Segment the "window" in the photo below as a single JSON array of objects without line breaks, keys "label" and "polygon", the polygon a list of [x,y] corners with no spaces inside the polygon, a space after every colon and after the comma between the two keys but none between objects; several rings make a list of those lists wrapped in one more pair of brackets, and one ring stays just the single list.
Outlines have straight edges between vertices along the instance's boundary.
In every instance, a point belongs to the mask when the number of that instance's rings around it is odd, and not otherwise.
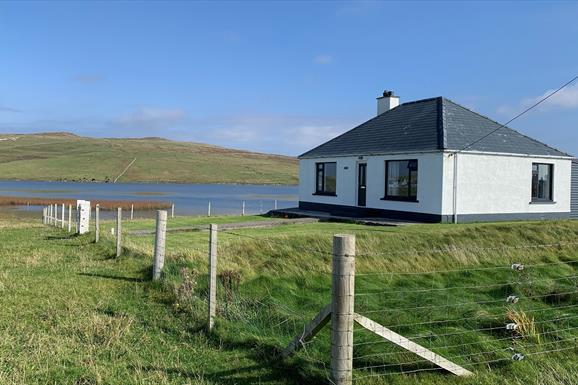
[{"label": "window", "polygon": [[316,163],[316,194],[321,195],[336,195],[336,162],[326,162],[324,163]]},{"label": "window", "polygon": [[547,202],[553,200],[552,194],[553,164],[548,164],[532,163],[532,201],[535,202],[545,201]]},{"label": "window", "polygon": [[382,199],[389,200],[394,200],[417,201],[418,173],[418,161],[414,159],[415,160],[404,160],[386,161],[386,176],[385,197]]}]

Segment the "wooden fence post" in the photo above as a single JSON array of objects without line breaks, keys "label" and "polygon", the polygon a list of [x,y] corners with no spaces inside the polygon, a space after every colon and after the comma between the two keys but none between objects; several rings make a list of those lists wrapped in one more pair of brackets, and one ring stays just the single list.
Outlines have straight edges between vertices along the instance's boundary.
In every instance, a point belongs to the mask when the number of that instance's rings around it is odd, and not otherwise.
[{"label": "wooden fence post", "polygon": [[73,205],[69,204],[68,209],[68,231],[70,234],[72,227],[72,206]]},{"label": "wooden fence post", "polygon": [[130,220],[132,221],[134,217],[134,204],[131,204]]},{"label": "wooden fence post", "polygon": [[122,208],[119,207],[117,210],[116,234],[116,257],[120,257],[121,253],[122,243],[121,245],[122,231]]},{"label": "wooden fence post", "polygon": [[54,204],[55,211],[54,218],[54,227],[57,227],[58,225],[58,204]]},{"label": "wooden fence post", "polygon": [[65,205],[63,202],[62,206],[61,223],[61,228],[64,229],[65,225]]},{"label": "wooden fence post", "polygon": [[46,208],[44,207],[42,211],[42,217],[43,223],[45,226],[46,222]]},{"label": "wooden fence post", "polygon": [[96,204],[95,211],[95,243],[97,243],[99,242],[100,234],[100,208],[99,204]]},{"label": "wooden fence post", "polygon": [[216,298],[217,282],[216,284],[217,276],[217,240],[218,226],[215,224],[211,224],[209,230],[209,260],[208,303],[208,328],[211,332],[214,326],[216,312]]},{"label": "wooden fence post", "polygon": [[164,266],[165,252],[166,233],[167,217],[168,213],[164,210],[157,210],[156,226],[155,249],[154,253],[153,266],[152,279],[156,280],[160,279],[163,267]]},{"label": "wooden fence post", "polygon": [[175,204],[173,203],[171,207],[171,218],[174,218],[175,210]]},{"label": "wooden fence post", "polygon": [[333,258],[332,291],[331,340],[331,379],[335,385],[352,385],[353,344],[354,303],[355,271],[355,235],[335,235],[333,239]]}]

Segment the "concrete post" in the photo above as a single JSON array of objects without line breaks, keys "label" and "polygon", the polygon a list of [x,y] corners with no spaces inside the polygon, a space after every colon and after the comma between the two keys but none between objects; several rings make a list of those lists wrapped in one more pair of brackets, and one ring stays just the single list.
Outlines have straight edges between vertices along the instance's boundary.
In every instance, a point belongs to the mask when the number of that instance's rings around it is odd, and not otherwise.
[{"label": "concrete post", "polygon": [[174,218],[175,208],[174,202],[171,207],[171,218]]},{"label": "concrete post", "polygon": [[97,243],[99,242],[100,234],[100,207],[98,203],[95,208],[95,243]]},{"label": "concrete post", "polygon": [[54,227],[57,227],[58,225],[58,204],[54,204]]},{"label": "concrete post", "polygon": [[116,257],[120,257],[121,253],[122,224],[122,208],[119,207],[117,210],[116,234]]},{"label": "concrete post", "polygon": [[53,207],[51,203],[48,207],[48,211],[49,211],[47,224],[50,225],[51,225],[52,221]]},{"label": "concrete post", "polygon": [[134,217],[134,204],[131,204],[130,219],[132,221]]},{"label": "concrete post", "polygon": [[242,201],[242,211],[241,215],[244,216],[245,216],[245,201]]},{"label": "concrete post", "polygon": [[334,385],[352,385],[352,377],[354,303],[355,271],[355,235],[335,235],[333,239],[333,258],[332,291],[331,340],[331,380]]},{"label": "concrete post", "polygon": [[156,280],[160,279],[163,267],[164,266],[165,252],[166,233],[167,217],[168,213],[164,210],[157,210],[156,228],[155,247],[153,266],[153,274],[152,279]]},{"label": "concrete post", "polygon": [[61,228],[64,229],[65,225],[65,205],[63,202],[62,206],[61,221]]},{"label": "concrete post", "polygon": [[213,329],[215,320],[216,312],[217,269],[217,241],[218,227],[215,223],[210,225],[209,244],[209,263],[208,306],[208,328],[210,332]]},{"label": "concrete post", "polygon": [[69,204],[68,209],[68,231],[70,234],[72,227],[72,206],[73,205]]},{"label": "concrete post", "polygon": [[210,217],[211,215],[211,203],[209,200],[208,205],[208,209],[207,216]]}]

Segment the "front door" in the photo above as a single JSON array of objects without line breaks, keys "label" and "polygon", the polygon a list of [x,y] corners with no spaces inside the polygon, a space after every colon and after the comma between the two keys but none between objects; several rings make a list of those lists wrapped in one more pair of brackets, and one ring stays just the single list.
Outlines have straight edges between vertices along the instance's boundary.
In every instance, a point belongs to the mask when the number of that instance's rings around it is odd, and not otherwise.
[{"label": "front door", "polygon": [[366,206],[366,177],[367,163],[358,163],[358,192],[357,196],[358,200],[358,206]]}]

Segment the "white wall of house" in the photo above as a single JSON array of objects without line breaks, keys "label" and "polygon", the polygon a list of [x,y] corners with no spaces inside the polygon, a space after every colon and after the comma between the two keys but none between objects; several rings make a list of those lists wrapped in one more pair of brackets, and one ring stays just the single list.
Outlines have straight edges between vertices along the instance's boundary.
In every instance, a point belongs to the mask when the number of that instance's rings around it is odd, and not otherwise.
[{"label": "white wall of house", "polygon": [[[570,212],[571,168],[571,160],[567,159],[498,154],[460,153],[458,157],[457,194],[457,210],[460,215],[470,214],[551,213]],[[532,163],[546,163],[553,164],[554,175],[553,182],[553,203],[531,203]],[[454,162],[453,157],[446,152],[443,163],[443,192],[442,215],[453,215],[453,179]]]},{"label": "white wall of house", "polygon": [[[299,201],[349,206],[357,206],[357,175],[359,163],[367,163],[367,203],[365,207],[389,210],[404,211],[420,213],[439,214],[442,209],[442,190],[444,154],[440,153],[414,153],[383,156],[365,156],[360,160],[357,156],[351,157],[320,158],[310,159],[300,159],[300,174]],[[385,194],[385,160],[407,160],[409,159],[418,159],[418,183],[417,202],[382,200]],[[315,195],[316,185],[316,162],[337,162],[337,196],[331,196]]]},{"label": "white wall of house", "polygon": [[[451,216],[454,212],[453,198],[454,194],[454,159],[449,153],[412,153],[383,156],[345,157],[300,159],[300,176],[299,201],[357,207],[357,175],[359,163],[367,163],[367,201],[365,207],[380,209]],[[515,214],[566,213],[570,212],[571,180],[571,159],[497,154],[471,153],[460,153],[458,157],[457,196],[457,209],[459,215],[493,214]],[[417,202],[382,200],[385,193],[385,160],[403,160],[405,159],[418,159],[418,185]],[[548,163],[553,165],[553,203],[531,203],[532,163]],[[316,183],[316,162],[336,162],[337,180],[337,196],[315,195]]]}]

